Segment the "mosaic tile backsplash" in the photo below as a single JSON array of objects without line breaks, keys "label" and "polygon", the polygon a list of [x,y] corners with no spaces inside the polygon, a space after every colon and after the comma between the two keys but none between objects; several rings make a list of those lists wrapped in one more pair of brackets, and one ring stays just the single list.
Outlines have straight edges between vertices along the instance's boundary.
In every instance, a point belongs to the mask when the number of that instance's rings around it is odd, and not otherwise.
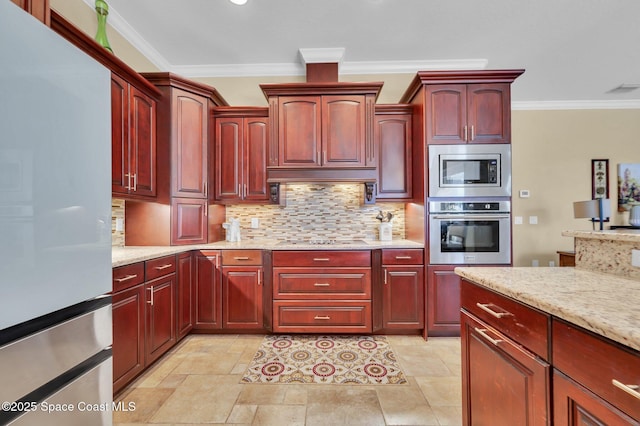
[{"label": "mosaic tile backsplash", "polygon": [[[365,205],[362,184],[289,184],[284,187],[286,202],[285,206],[245,204],[226,206],[226,218],[240,218],[241,236],[243,240],[256,240],[260,239],[275,240],[352,240],[357,239],[378,240],[380,222],[376,217],[380,211],[393,213],[393,239],[401,239],[405,237],[405,215],[404,204],[387,202],[370,205]],[[113,198],[112,203],[112,246],[124,246],[125,232],[116,231],[116,219],[125,217],[125,200]],[[258,218],[259,228],[251,229],[251,218]]]},{"label": "mosaic tile backsplash", "polygon": [[[393,238],[397,239],[405,237],[404,203],[378,203],[374,205],[364,205],[364,196],[362,184],[286,184],[284,194],[286,201],[284,206],[268,205],[235,205],[226,207],[226,218],[240,218],[242,239],[295,240],[317,240],[336,239],[340,240],[363,239],[378,239],[380,221],[375,218],[380,211],[393,213]],[[258,218],[260,226],[256,229],[251,229],[251,218]]]}]

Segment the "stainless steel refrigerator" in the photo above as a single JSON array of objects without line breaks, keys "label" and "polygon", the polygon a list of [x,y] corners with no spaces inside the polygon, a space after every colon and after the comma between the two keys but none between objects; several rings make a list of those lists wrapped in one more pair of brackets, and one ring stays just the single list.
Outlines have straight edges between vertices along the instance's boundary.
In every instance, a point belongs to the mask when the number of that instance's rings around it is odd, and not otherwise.
[{"label": "stainless steel refrigerator", "polygon": [[31,425],[96,425],[112,423],[111,299],[108,295],[111,285],[111,211],[110,158],[111,124],[109,71],[11,2],[0,0],[0,402],[0,424]]}]

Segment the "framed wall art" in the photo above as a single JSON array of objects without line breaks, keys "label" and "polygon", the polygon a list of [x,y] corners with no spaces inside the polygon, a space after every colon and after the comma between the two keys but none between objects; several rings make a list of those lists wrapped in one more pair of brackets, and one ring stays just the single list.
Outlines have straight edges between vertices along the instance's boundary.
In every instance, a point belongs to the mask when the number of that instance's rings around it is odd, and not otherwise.
[{"label": "framed wall art", "polygon": [[601,198],[605,199],[609,198],[609,159],[592,159],[592,199],[597,199]]},{"label": "framed wall art", "polygon": [[640,204],[640,164],[622,163],[624,164],[618,164],[618,211],[621,212],[630,210],[635,205]]}]

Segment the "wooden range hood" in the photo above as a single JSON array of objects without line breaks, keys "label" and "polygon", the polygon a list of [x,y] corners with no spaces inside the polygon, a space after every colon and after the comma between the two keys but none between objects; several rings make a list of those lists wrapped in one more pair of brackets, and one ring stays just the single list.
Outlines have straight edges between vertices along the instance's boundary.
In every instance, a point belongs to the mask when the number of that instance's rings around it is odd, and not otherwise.
[{"label": "wooden range hood", "polygon": [[383,84],[382,82],[338,82],[338,63],[306,63],[307,81],[303,83],[261,84],[261,89],[269,101],[270,135],[268,150],[267,180],[272,188],[279,183],[301,183],[350,182],[367,183],[371,189],[377,180],[377,150],[374,139],[374,125],[375,103]]}]

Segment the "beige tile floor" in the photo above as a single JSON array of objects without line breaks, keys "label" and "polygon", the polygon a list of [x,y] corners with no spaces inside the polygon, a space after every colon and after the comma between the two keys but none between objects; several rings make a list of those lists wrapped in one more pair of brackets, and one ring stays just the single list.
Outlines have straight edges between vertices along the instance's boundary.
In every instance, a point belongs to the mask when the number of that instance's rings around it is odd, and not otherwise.
[{"label": "beige tile floor", "polygon": [[263,339],[262,335],[192,335],[187,337],[119,395],[117,401],[135,404],[135,410],[114,413],[114,425],[122,426],[143,425],[200,425],[205,424],[272,425],[284,426],[293,425],[461,425],[460,338],[431,338],[426,342],[419,336],[387,336],[408,379],[409,384],[399,385],[241,384],[240,379]]}]

